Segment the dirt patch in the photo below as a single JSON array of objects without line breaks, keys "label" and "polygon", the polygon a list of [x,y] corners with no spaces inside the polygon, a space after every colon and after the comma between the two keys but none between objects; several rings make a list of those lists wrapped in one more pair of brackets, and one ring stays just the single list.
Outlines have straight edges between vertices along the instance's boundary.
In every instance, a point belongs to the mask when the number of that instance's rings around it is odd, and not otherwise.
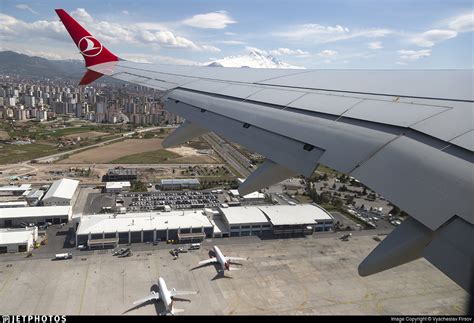
[{"label": "dirt patch", "polygon": [[86,139],[98,137],[106,135],[111,135],[109,134],[104,132],[90,131],[89,132],[85,132],[74,134],[68,135],[63,137],[77,139],[75,138],[79,137],[82,139]]},{"label": "dirt patch", "polygon": [[162,148],[162,139],[129,139],[122,142],[91,149],[75,154],[63,160],[56,162],[59,163],[108,163],[125,156],[142,153],[150,151],[154,151]]},{"label": "dirt patch", "polygon": [[0,130],[0,140],[9,140],[10,138],[9,134],[5,131],[4,130]]}]

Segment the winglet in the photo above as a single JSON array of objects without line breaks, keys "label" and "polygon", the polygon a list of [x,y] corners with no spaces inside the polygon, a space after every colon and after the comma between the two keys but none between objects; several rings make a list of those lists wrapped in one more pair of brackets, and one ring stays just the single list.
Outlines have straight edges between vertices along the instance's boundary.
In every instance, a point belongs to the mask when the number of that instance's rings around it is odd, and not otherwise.
[{"label": "winglet", "polygon": [[[109,62],[118,61],[118,57],[112,53],[95,38],[65,11],[62,9],[55,9],[56,12],[76,45],[83,56],[87,67]],[[86,74],[83,79],[92,76]],[[92,81],[98,78],[97,76]]]}]

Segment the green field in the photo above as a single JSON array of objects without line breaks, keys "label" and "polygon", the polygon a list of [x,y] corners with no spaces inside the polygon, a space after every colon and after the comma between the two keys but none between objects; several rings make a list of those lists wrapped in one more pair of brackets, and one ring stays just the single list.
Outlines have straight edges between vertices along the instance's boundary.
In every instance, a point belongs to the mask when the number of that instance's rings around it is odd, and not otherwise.
[{"label": "green field", "polygon": [[159,150],[152,151],[136,154],[125,156],[115,160],[111,163],[124,164],[153,164],[165,162],[169,160],[181,157],[181,155],[163,149]]},{"label": "green field", "polygon": [[33,159],[45,156],[56,153],[58,151],[56,147],[51,145],[39,144],[32,144],[17,146],[19,145],[4,144],[0,144],[0,164],[14,163]]}]

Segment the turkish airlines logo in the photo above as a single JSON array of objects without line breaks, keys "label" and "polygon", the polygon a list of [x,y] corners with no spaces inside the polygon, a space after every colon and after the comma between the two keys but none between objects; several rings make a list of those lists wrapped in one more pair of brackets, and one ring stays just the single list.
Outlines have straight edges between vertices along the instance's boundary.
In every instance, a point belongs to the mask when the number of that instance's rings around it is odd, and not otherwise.
[{"label": "turkish airlines logo", "polygon": [[86,36],[82,38],[81,38],[78,43],[78,47],[81,53],[85,56],[90,57],[94,57],[100,54],[103,48],[101,43],[96,39],[92,36]]}]

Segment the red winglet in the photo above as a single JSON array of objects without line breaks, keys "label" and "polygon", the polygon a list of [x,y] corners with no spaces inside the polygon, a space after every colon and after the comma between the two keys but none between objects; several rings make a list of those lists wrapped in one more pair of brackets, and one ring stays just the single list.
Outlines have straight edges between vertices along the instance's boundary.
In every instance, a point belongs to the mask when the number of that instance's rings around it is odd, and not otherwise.
[{"label": "red winglet", "polygon": [[96,72],[92,70],[87,70],[80,82],[79,85],[86,85],[91,83],[104,75],[102,73]]},{"label": "red winglet", "polygon": [[[66,28],[85,60],[86,67],[108,62],[119,61],[118,57],[112,53],[87,31],[63,9],[55,9],[56,12]],[[86,74],[84,78],[88,75]]]}]

